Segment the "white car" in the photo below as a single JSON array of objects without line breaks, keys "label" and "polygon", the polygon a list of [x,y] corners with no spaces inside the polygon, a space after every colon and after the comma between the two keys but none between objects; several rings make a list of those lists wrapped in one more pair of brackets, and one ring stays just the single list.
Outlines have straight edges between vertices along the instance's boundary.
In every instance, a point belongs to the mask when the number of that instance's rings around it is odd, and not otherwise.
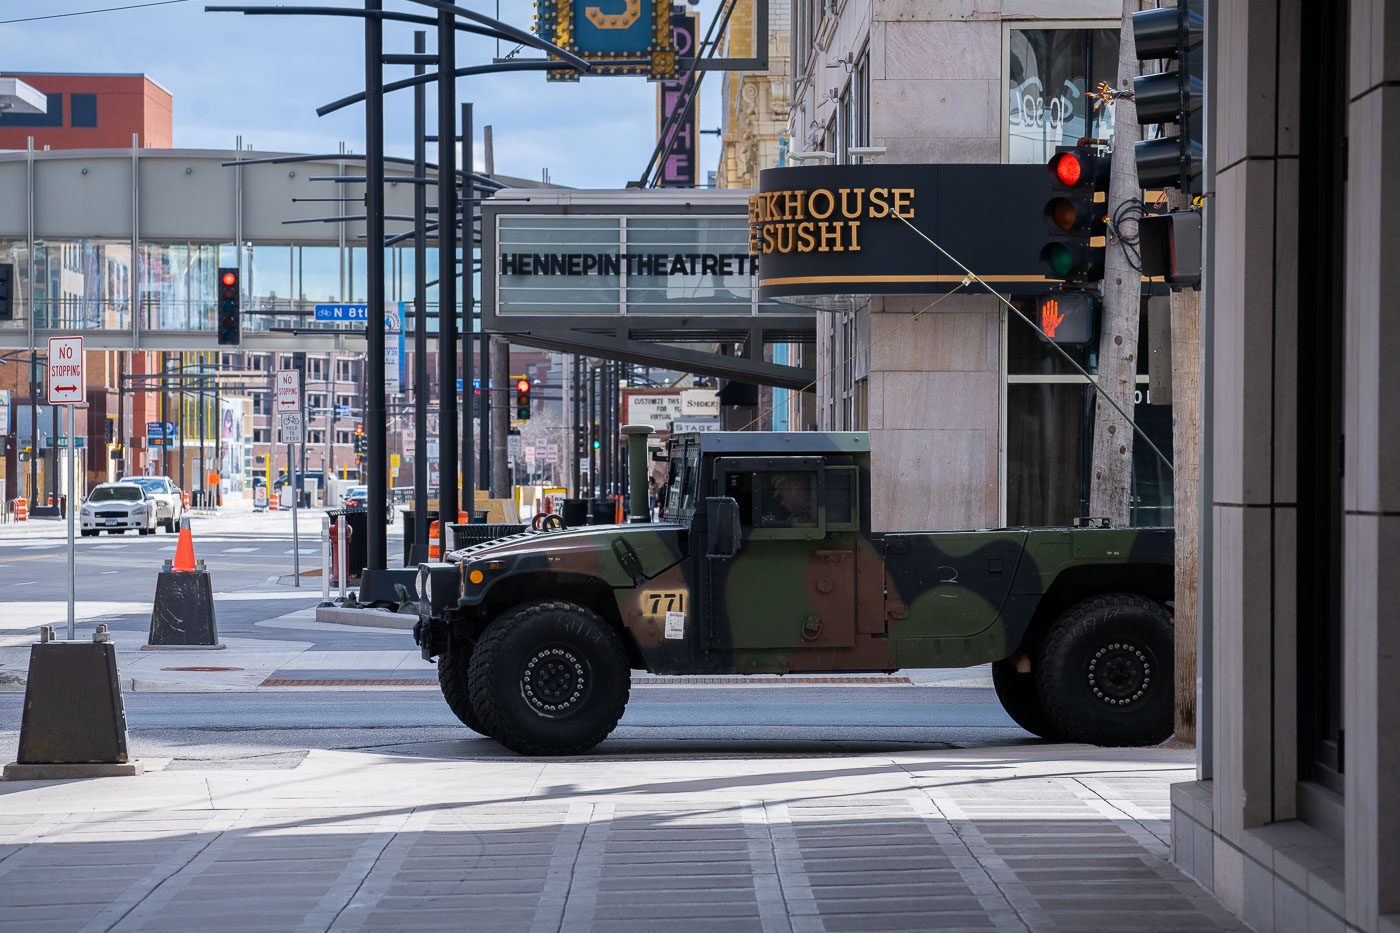
[{"label": "white car", "polygon": [[133,528],[143,535],[153,534],[157,526],[158,503],[141,487],[133,482],[102,483],[91,490],[87,499],[79,508],[78,519],[82,536],[95,536],[104,530],[114,534],[121,534]]},{"label": "white car", "polygon": [[173,533],[178,530],[180,520],[183,515],[183,503],[182,494],[178,486],[168,476],[130,476],[121,478],[119,482],[139,485],[157,505],[157,521],[164,526],[167,532]]}]

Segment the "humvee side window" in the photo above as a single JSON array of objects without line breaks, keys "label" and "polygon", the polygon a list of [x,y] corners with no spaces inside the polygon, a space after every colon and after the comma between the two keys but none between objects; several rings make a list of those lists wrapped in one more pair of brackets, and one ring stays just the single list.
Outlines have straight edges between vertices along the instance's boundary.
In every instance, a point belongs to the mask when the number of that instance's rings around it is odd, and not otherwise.
[{"label": "humvee side window", "polygon": [[755,527],[815,527],[817,523],[817,507],[816,503],[817,475],[815,471],[786,471],[756,474],[756,478],[760,481],[758,512]]}]

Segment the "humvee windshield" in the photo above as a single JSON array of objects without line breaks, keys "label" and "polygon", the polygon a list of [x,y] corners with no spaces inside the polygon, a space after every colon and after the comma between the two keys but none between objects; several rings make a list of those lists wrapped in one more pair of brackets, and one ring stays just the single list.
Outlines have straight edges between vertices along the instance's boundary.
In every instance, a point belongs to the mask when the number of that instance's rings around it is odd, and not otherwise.
[{"label": "humvee windshield", "polygon": [[662,518],[667,521],[683,522],[689,520],[693,513],[698,492],[700,451],[698,443],[673,446]]}]

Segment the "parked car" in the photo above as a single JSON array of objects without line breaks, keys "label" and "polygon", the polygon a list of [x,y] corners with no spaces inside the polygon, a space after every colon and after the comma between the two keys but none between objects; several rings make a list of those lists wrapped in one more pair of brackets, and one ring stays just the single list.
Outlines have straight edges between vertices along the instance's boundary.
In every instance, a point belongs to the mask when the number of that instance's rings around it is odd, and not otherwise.
[{"label": "parked car", "polygon": [[169,476],[129,476],[121,478],[119,482],[139,485],[153,500],[157,507],[156,517],[159,523],[164,526],[167,532],[173,533],[177,531],[184,511],[181,490]]},{"label": "parked car", "polygon": [[[366,485],[354,485],[346,488],[342,496],[342,508],[367,508],[368,492]],[[392,524],[394,520],[394,509],[391,501],[385,501],[386,523]]]},{"label": "parked car", "polygon": [[95,536],[104,530],[114,534],[121,534],[130,529],[136,529],[140,535],[154,534],[158,521],[158,503],[141,485],[127,482],[97,484],[90,492],[88,498],[79,509],[78,518],[81,536]]}]

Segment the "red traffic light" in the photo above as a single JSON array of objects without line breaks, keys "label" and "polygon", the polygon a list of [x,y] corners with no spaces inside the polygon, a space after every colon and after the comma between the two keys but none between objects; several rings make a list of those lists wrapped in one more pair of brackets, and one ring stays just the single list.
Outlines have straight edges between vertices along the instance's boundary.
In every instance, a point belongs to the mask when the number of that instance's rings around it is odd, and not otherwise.
[{"label": "red traffic light", "polygon": [[1083,174],[1083,169],[1077,157],[1071,153],[1066,153],[1058,156],[1054,163],[1054,171],[1061,183],[1067,186],[1074,186],[1078,184]]},{"label": "red traffic light", "polygon": [[233,272],[227,271],[222,274],[222,284],[226,286],[234,286],[237,282],[237,275]]},{"label": "red traffic light", "polygon": [[526,378],[522,378],[517,381],[516,386],[517,391],[522,394],[529,393],[531,386],[529,380]]}]

